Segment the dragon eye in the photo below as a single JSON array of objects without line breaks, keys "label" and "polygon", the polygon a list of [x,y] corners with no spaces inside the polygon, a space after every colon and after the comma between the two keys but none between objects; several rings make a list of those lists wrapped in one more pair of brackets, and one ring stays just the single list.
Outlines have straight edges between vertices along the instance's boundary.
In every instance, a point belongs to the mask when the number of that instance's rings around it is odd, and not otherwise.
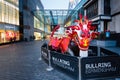
[{"label": "dragon eye", "polygon": [[85,33],[83,31],[81,34],[81,37],[85,37]]}]

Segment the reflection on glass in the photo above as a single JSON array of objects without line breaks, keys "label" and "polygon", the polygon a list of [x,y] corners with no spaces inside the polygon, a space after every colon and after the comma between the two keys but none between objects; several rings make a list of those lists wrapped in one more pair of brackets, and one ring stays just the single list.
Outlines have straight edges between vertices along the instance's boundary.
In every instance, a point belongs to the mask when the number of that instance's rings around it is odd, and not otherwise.
[{"label": "reflection on glass", "polygon": [[[1,22],[5,23],[3,22],[17,25],[19,25],[19,12],[18,5],[18,0],[0,0],[0,22]],[[17,2],[13,2],[13,1],[17,1]]]},{"label": "reflection on glass", "polygon": [[[20,6],[18,4],[19,0],[0,0],[0,24],[1,22],[0,27],[0,43],[4,43],[12,41],[16,41],[19,40],[19,30],[19,26],[16,25],[19,25],[19,10],[18,6]],[[16,29],[17,27],[18,29]]]}]

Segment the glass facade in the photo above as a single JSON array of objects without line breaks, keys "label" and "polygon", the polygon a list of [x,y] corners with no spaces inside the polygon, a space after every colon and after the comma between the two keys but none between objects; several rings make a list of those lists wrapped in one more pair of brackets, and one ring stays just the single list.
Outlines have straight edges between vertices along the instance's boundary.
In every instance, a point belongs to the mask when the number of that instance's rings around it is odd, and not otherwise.
[{"label": "glass facade", "polygon": [[41,35],[42,34],[38,32],[34,32],[35,38],[35,40],[41,40],[42,39]]},{"label": "glass facade", "polygon": [[94,17],[98,16],[98,1],[96,1],[92,3],[92,6],[91,4],[88,8],[87,6],[86,13],[86,14],[89,19]]},{"label": "glass facade", "polygon": [[[0,0],[0,22],[5,22],[5,23],[14,24],[14,25],[19,25],[19,9],[18,9],[18,0]],[[14,2],[12,5],[12,1]],[[8,2],[10,1],[11,3]],[[14,1],[16,1],[15,3]],[[16,4],[15,4],[16,3]]]},{"label": "glass facade", "polygon": [[19,23],[19,10],[18,5],[19,7],[18,2],[20,1],[16,0],[0,0],[0,43],[6,43],[7,42],[19,40],[19,25],[18,27]]},{"label": "glass facade", "polygon": [[78,0],[79,3],[71,10],[72,9],[68,9],[68,14],[69,12],[67,19],[66,17],[65,25],[68,26],[73,24],[75,19],[79,19],[79,14],[85,15],[84,14],[84,10],[83,5],[89,0]]},{"label": "glass facade", "polygon": [[111,10],[110,9],[110,0],[104,0],[104,14],[106,15],[110,15]]},{"label": "glass facade", "polygon": [[34,28],[36,28],[40,30],[44,31],[44,23],[40,21],[40,20],[35,17],[34,18]]},{"label": "glass facade", "polygon": [[[36,31],[34,32],[35,40],[39,40],[42,39],[43,35],[42,33],[44,32],[44,24],[42,20],[41,22],[38,18],[34,17],[34,28],[38,30],[38,32]],[[40,31],[39,32],[39,30],[40,30]]]},{"label": "glass facade", "polygon": [[[44,8],[40,0],[19,0],[19,4],[20,18],[20,27],[21,25],[20,29],[21,37],[20,35],[21,40],[29,41],[34,40],[35,37],[35,40],[41,39],[39,38],[42,37],[44,33],[44,17],[41,15],[39,14],[42,13],[44,10]],[[26,26],[26,25],[30,28],[26,28],[23,26]],[[42,12],[39,11],[42,10]]]},{"label": "glass facade", "polygon": [[40,26],[42,29],[44,25],[44,32],[48,34],[51,33],[51,32],[55,26],[59,24],[61,27],[64,27],[64,22],[67,16],[68,10],[43,10],[45,11],[41,10],[37,10],[39,11],[35,11],[34,14],[39,20],[41,25]]}]

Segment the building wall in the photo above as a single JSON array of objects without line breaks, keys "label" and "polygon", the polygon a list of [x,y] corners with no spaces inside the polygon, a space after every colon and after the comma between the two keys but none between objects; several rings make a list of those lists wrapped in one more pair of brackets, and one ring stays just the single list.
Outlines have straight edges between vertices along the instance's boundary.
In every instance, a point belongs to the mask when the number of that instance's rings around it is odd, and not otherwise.
[{"label": "building wall", "polygon": [[112,21],[110,22],[109,23],[110,31],[113,31],[117,33],[120,33],[120,14],[119,14],[117,15],[116,15],[112,17]]},{"label": "building wall", "polygon": [[34,33],[34,21],[33,16],[30,12],[25,10],[23,14],[24,14],[23,22],[24,24],[24,32],[23,30],[24,34],[24,38],[28,38],[26,39],[29,40],[31,35],[32,37]]},{"label": "building wall", "polygon": [[111,19],[110,10],[110,0],[88,0],[84,5],[85,13],[86,11],[86,16],[88,16],[88,19],[93,21],[93,26],[94,24],[97,28],[98,32],[105,32],[108,28],[108,24]]},{"label": "building wall", "polygon": [[113,15],[118,12],[120,12],[120,0],[110,0],[111,2],[110,1],[111,9],[111,15]]},{"label": "building wall", "polygon": [[19,9],[18,6],[19,6],[18,2],[19,4],[18,0],[0,0],[0,44],[3,43],[7,43],[13,41],[18,41],[19,39],[19,35],[20,37],[19,32]]},{"label": "building wall", "polygon": [[115,31],[116,33],[120,33],[120,25],[119,27],[120,23],[120,0],[111,0],[110,4],[111,6],[111,14],[112,18],[111,22],[109,22],[110,31]]},{"label": "building wall", "polygon": [[40,0],[20,0],[21,4],[21,8],[20,6],[21,10],[20,10],[22,14],[22,17],[20,21],[22,22],[20,22],[22,26],[23,25],[22,29],[23,28],[22,30],[24,31],[21,31],[23,35],[22,38],[23,36],[23,40],[25,40],[30,41],[32,36],[33,38],[34,36],[34,26],[35,28],[34,23],[34,17],[35,17],[33,13],[34,11],[39,10],[43,8],[42,4]]}]

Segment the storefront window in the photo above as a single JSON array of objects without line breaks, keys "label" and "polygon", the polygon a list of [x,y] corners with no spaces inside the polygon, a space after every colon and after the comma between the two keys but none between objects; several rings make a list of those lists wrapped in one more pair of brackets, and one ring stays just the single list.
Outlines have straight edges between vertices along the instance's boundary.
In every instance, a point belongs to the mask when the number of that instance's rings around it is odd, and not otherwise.
[{"label": "storefront window", "polygon": [[8,30],[6,31],[5,32],[5,38],[6,42],[16,41],[19,40],[19,31]]},{"label": "storefront window", "polygon": [[19,36],[19,26],[16,25],[19,25],[19,13],[18,4],[18,0],[0,0],[0,23],[1,21],[0,28],[0,43],[4,43],[12,41],[18,41],[20,39]]},{"label": "storefront window", "polygon": [[40,29],[40,30],[44,31],[44,23],[40,21],[35,17],[34,18],[34,28]]},{"label": "storefront window", "polygon": [[35,32],[34,31],[35,40],[41,40],[42,36],[41,38],[41,33]]}]

